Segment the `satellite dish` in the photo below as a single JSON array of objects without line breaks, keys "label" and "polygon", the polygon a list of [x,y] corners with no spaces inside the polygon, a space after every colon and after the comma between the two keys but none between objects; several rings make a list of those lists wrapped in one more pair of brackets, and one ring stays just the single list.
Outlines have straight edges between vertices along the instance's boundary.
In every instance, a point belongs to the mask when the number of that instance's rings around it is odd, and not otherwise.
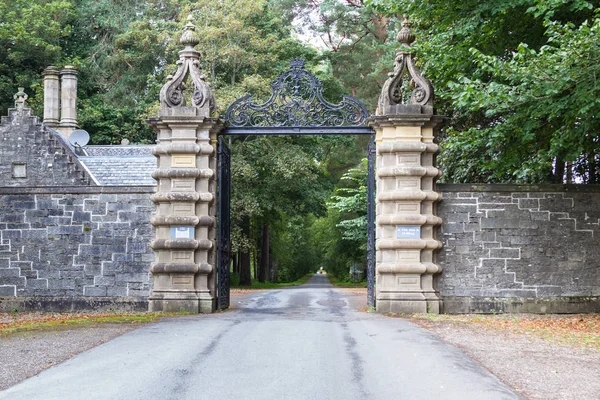
[{"label": "satellite dish", "polygon": [[87,145],[89,141],[90,137],[87,131],[79,129],[74,131],[70,134],[69,139],[70,143],[74,145],[76,147],[83,147]]}]

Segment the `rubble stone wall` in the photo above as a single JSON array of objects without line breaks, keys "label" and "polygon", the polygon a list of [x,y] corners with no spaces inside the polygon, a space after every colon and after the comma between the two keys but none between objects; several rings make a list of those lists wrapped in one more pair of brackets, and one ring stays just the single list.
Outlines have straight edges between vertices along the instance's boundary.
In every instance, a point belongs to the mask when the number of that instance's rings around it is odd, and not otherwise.
[{"label": "rubble stone wall", "polygon": [[[437,263],[444,269],[437,282],[443,301],[443,311],[448,313],[483,312],[600,312],[600,187],[551,185],[529,186],[505,185],[438,185],[444,199],[439,203],[437,213],[444,220],[438,235],[444,246],[437,254]],[[43,309],[66,310],[90,308],[146,309],[152,283],[150,268],[155,256],[149,245],[155,236],[150,221],[154,206],[149,197],[156,189],[152,187],[57,187],[31,188],[0,187],[0,309]]]},{"label": "rubble stone wall", "polygon": [[529,186],[507,185],[438,185],[444,196],[438,207],[438,215],[444,220],[439,237],[444,246],[437,256],[437,261],[444,268],[438,284],[444,303],[444,312],[599,312],[600,306],[600,187],[592,185],[549,185]]},{"label": "rubble stone wall", "polygon": [[56,309],[61,310],[106,306],[118,308],[146,308],[151,285],[149,269],[155,257],[150,245],[154,235],[150,220],[154,207],[150,199],[154,187],[63,187],[41,188],[4,188],[0,192],[0,308]]}]

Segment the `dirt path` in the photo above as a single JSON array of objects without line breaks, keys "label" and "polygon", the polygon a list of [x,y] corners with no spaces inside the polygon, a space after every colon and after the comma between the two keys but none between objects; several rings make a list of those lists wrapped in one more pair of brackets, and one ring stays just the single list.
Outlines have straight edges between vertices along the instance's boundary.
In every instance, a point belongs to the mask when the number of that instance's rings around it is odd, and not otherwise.
[{"label": "dirt path", "polygon": [[517,334],[499,330],[492,330],[477,326],[466,327],[446,322],[426,322],[422,320],[410,319],[414,322],[437,334],[441,339],[459,348],[479,362],[505,383],[521,393],[528,399],[551,400],[600,400],[600,350],[586,349],[571,345],[562,345],[550,343],[546,340],[524,334]]},{"label": "dirt path", "polygon": [[82,352],[99,345],[138,327],[138,324],[102,324],[68,329],[63,328],[59,329],[22,332],[0,337],[0,390],[3,390],[27,378],[35,375],[47,368],[62,362]]}]

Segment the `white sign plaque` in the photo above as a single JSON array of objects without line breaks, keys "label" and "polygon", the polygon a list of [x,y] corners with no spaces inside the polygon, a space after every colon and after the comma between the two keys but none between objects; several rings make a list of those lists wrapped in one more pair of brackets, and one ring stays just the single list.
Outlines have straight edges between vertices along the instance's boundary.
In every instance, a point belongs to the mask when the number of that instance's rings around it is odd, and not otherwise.
[{"label": "white sign plaque", "polygon": [[421,227],[419,226],[396,226],[396,238],[399,239],[417,239],[421,238]]},{"label": "white sign plaque", "polygon": [[171,238],[174,239],[181,239],[179,238],[188,239],[192,239],[194,238],[195,230],[193,226],[174,226],[172,227],[171,228]]}]

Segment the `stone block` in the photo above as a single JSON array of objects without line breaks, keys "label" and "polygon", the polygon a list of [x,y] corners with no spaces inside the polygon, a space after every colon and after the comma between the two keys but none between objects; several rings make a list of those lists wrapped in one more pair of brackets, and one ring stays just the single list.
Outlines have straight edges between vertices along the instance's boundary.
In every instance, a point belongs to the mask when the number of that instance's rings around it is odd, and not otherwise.
[{"label": "stone block", "polygon": [[[467,205],[463,204],[458,204],[460,205],[453,205],[448,207],[448,213],[473,213],[477,212],[477,205],[475,204],[470,205],[472,204]],[[441,203],[438,209],[442,208]],[[443,215],[442,211],[439,215]],[[445,204],[443,207],[446,207]]]},{"label": "stone block", "polygon": [[136,210],[136,205],[128,202],[111,202],[106,205],[106,210],[110,212],[120,211],[127,212],[135,212]]},{"label": "stone block", "polygon": [[20,269],[18,268],[1,268],[0,271],[0,277],[19,277],[20,275]]},{"label": "stone block", "polygon": [[47,217],[49,214],[48,210],[44,209],[40,210],[38,209],[34,209],[36,210],[28,210],[25,212],[25,216],[27,220],[27,221],[31,222],[33,220],[40,218]]},{"label": "stone block", "polygon": [[26,288],[29,289],[47,289],[48,287],[48,281],[45,279],[27,279],[26,284]]},{"label": "stone block", "polygon": [[62,270],[64,271],[60,271],[60,277],[68,279],[81,278],[85,275],[83,270]]},{"label": "stone block", "polygon": [[0,296],[8,296],[6,297],[16,296],[17,294],[16,286],[14,285],[0,285]]},{"label": "stone block", "polygon": [[540,204],[539,199],[528,199],[522,198],[518,200],[518,205],[519,209],[539,210]]},{"label": "stone block", "polygon": [[82,234],[83,232],[83,226],[79,225],[77,226],[63,225],[59,225],[57,226],[52,226],[48,227],[48,235],[75,235]]},{"label": "stone block", "polygon": [[474,223],[473,222],[467,223],[464,224],[464,232],[468,232],[468,233],[481,231],[480,230],[480,225],[479,221]]},{"label": "stone block", "polygon": [[25,239],[46,239],[48,235],[48,233],[46,229],[30,229],[28,230],[23,230],[22,233],[21,237]]},{"label": "stone block", "polygon": [[495,249],[490,249],[490,258],[509,258],[516,259],[520,258],[520,249],[504,248],[499,248]]},{"label": "stone block", "polygon": [[55,208],[57,205],[55,201],[41,198],[38,198],[37,201],[38,209],[41,210],[49,210]]},{"label": "stone block", "polygon": [[72,223],[75,224],[81,224],[87,222],[91,222],[91,214],[92,213],[88,212],[74,211],[72,217]]},{"label": "stone block", "polygon": [[443,205],[446,209],[450,210],[454,210],[454,207],[458,205],[476,205],[479,199],[473,198],[465,198],[461,197],[455,198],[447,197],[448,193],[443,193],[443,199],[440,203],[440,205]]},{"label": "stone block", "polygon": [[120,287],[112,286],[106,288],[107,292],[106,296],[115,297],[124,297],[128,295],[126,287]]},{"label": "stone block", "polygon": [[25,214],[23,213],[20,213],[16,214],[0,214],[0,222],[7,223],[23,223],[25,219]]},{"label": "stone block", "polygon": [[514,228],[519,228],[519,220],[508,219],[504,219],[496,218],[498,219],[488,218],[481,218],[481,229],[491,229]]},{"label": "stone block", "polygon": [[100,263],[95,263],[97,264],[88,264],[84,266],[83,270],[86,276],[90,277],[91,276],[97,276],[101,274],[102,269]]},{"label": "stone block", "polygon": [[99,286],[113,286],[115,283],[115,276],[96,276],[94,279],[94,285]]},{"label": "stone block", "polygon": [[150,241],[146,240],[142,240],[130,238],[128,238],[127,241],[127,253],[134,254],[138,253],[140,254],[145,253],[147,252],[149,247]]},{"label": "stone block", "polygon": [[468,246],[456,246],[455,251],[458,254],[468,254],[470,251],[470,247]]},{"label": "stone block", "polygon": [[76,287],[74,279],[57,279],[49,278],[47,279],[48,285],[48,289],[53,290],[74,290]]},{"label": "stone block", "polygon": [[124,253],[127,251],[127,247],[126,244],[118,244],[112,243],[114,244],[107,245],[106,248],[107,253],[111,254],[112,253]]},{"label": "stone block", "polygon": [[442,227],[442,231],[445,235],[447,233],[451,234],[456,233],[460,233],[464,232],[464,224],[462,223],[447,223]]},{"label": "stone block", "polygon": [[505,193],[485,192],[481,192],[479,198],[479,203],[492,204],[494,203],[499,204],[512,204],[512,195]]},{"label": "stone block", "polygon": [[483,242],[483,248],[486,249],[496,249],[502,247],[501,243],[497,242]]},{"label": "stone block", "polygon": [[496,232],[484,231],[474,232],[474,240],[477,241],[492,242],[496,241]]},{"label": "stone block", "polygon": [[1,232],[2,238],[3,239],[10,239],[21,238],[22,233],[21,230],[16,230],[6,229]]},{"label": "stone block", "polygon": [[137,222],[149,220],[147,216],[143,214],[135,212],[118,212],[118,221],[121,222]]},{"label": "stone block", "polygon": [[86,286],[83,291],[83,295],[85,296],[98,297],[102,297],[107,296],[107,288],[103,286]]},{"label": "stone block", "polygon": [[80,246],[79,255],[82,256],[106,256],[108,253],[107,249],[107,245],[82,245]]}]

